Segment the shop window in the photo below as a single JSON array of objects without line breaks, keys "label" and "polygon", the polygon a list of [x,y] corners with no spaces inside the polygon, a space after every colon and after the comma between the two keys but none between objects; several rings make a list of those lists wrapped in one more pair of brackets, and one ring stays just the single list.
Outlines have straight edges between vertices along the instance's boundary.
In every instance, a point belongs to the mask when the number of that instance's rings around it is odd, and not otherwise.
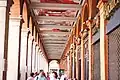
[{"label": "shop window", "polygon": [[93,44],[93,80],[101,80],[100,77],[100,40],[98,41],[97,42]]},{"label": "shop window", "polygon": [[108,35],[109,40],[108,41],[109,45],[108,43],[108,68],[109,80],[120,80],[120,25],[119,27],[110,33]]}]

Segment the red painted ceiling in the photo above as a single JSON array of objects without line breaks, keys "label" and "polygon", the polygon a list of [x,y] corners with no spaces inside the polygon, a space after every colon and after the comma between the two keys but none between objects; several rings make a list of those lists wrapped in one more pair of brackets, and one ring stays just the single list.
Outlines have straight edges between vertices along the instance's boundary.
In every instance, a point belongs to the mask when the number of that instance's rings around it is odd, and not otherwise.
[{"label": "red painted ceiling", "polygon": [[45,3],[56,3],[69,4],[79,4],[77,3],[76,3],[72,0],[40,0],[40,2]]}]

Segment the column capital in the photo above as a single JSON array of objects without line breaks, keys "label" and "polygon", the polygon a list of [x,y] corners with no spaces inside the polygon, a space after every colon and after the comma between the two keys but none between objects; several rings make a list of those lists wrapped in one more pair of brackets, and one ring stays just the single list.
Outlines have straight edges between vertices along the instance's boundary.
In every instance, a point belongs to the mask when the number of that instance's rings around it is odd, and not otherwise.
[{"label": "column capital", "polygon": [[34,42],[35,45],[36,43],[36,47],[39,48],[39,45],[38,47],[37,42]]},{"label": "column capital", "polygon": [[26,29],[22,29],[21,32],[22,37],[23,37],[27,38],[28,32],[28,30]]},{"label": "column capital", "polygon": [[105,3],[109,2],[107,1],[109,0],[99,0],[97,7],[97,8],[101,9],[104,4]]},{"label": "column capital", "polygon": [[34,41],[33,43],[37,46],[35,47],[39,46],[36,44],[38,43]]},{"label": "column capital", "polygon": [[[20,21],[21,21],[21,18],[20,17],[10,17],[10,23],[11,23],[11,25],[13,25],[12,27],[14,26],[15,27],[17,26],[17,27],[20,27]],[[14,25],[15,25],[15,26]]]},{"label": "column capital", "polygon": [[[34,38],[30,33],[29,36],[30,34],[29,39],[30,40],[34,40]],[[27,31],[29,32],[29,30]]]},{"label": "column capital", "polygon": [[0,7],[6,7],[7,5],[7,0],[0,0]]},{"label": "column capital", "polygon": [[28,33],[29,32],[28,28],[22,28],[22,30],[20,31]]}]

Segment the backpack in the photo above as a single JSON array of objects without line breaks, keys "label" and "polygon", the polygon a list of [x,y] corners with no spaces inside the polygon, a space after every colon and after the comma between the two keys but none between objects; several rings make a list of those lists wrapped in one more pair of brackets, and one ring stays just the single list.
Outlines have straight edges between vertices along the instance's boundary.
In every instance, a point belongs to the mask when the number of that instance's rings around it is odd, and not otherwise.
[{"label": "backpack", "polygon": [[39,77],[37,76],[36,80],[39,80]]}]

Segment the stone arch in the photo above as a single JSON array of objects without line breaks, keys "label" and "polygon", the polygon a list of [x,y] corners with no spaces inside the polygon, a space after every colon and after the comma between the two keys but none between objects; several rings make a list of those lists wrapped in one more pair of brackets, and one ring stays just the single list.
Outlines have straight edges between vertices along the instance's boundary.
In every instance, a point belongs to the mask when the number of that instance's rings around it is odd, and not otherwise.
[{"label": "stone arch", "polygon": [[94,16],[98,13],[99,9],[98,10],[97,5],[99,1],[100,0],[88,0],[90,1],[89,4],[90,9],[89,7],[90,11],[89,16],[91,18],[96,17]]},{"label": "stone arch", "polygon": [[22,26],[23,30],[25,28],[27,28],[27,8],[25,3],[23,6],[23,14],[22,12],[23,16],[22,14],[24,22]]},{"label": "stone arch", "polygon": [[86,28],[85,27],[84,23],[85,25],[85,23],[89,18],[89,10],[88,3],[85,3],[84,7],[83,5],[82,17],[82,29]]},{"label": "stone arch", "polygon": [[55,60],[51,60],[49,63],[49,71],[52,70],[53,70],[53,69],[58,71],[59,69],[59,61]]}]

